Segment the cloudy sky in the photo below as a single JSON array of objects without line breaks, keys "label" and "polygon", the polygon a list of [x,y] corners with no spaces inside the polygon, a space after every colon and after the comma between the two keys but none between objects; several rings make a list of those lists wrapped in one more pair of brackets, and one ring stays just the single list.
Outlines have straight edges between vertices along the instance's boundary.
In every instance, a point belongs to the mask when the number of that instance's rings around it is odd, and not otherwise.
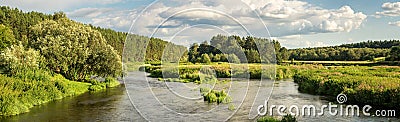
[{"label": "cloudy sky", "polygon": [[213,35],[219,34],[230,35],[232,34],[244,36],[250,35],[260,37],[270,38],[279,40],[283,46],[290,48],[310,47],[336,45],[346,43],[351,43],[369,40],[381,40],[400,39],[400,2],[388,0],[371,0],[371,1],[359,0],[251,0],[164,0],[157,1],[151,0],[51,0],[1,0],[0,4],[18,8],[24,11],[37,11],[47,13],[51,13],[59,11],[65,12],[67,16],[74,20],[120,31],[149,36],[153,36],[187,46],[195,42],[201,42],[205,40],[209,40]]}]

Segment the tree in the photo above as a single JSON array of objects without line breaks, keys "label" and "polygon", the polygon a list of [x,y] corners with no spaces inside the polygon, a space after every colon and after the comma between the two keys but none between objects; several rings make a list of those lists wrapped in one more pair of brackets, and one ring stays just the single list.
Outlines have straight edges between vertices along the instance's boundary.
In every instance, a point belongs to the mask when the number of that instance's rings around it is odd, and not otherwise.
[{"label": "tree", "polygon": [[188,55],[189,54],[188,58],[189,60],[189,61],[193,63],[196,62],[198,54],[199,54],[198,50],[199,46],[197,43],[195,43],[190,47]]},{"label": "tree", "polygon": [[211,60],[208,54],[202,54],[201,57],[201,61],[199,62],[204,63],[211,63]]},{"label": "tree", "polygon": [[120,56],[117,53],[112,46],[108,45],[102,35],[97,31],[90,28],[90,27],[80,23],[75,22],[66,18],[61,18],[57,21],[49,20],[44,21],[36,25],[31,28],[32,34],[34,38],[32,48],[39,50],[46,60],[47,67],[57,73],[61,74],[68,79],[72,80],[81,81],[92,75],[96,75],[104,77],[111,76],[116,76],[121,74],[122,65]]},{"label": "tree", "polygon": [[391,48],[390,53],[390,60],[393,61],[400,61],[400,46],[395,46]]},{"label": "tree", "polygon": [[255,50],[249,49],[251,50],[245,50],[245,52],[247,59],[249,63],[260,63],[261,62],[259,53]]},{"label": "tree", "polygon": [[13,75],[26,69],[37,69],[43,59],[38,51],[36,51],[33,49],[25,49],[21,44],[17,45],[14,45],[10,47],[5,49],[3,53],[0,54],[0,64],[2,72],[7,74],[9,75]]},{"label": "tree", "polygon": [[1,24],[0,25],[0,51],[4,50],[5,48],[9,47],[14,44],[16,43],[16,41],[14,37],[13,32],[10,28]]},{"label": "tree", "polygon": [[284,47],[283,47],[279,50],[279,54],[282,60],[289,60],[289,55],[288,50]]},{"label": "tree", "polygon": [[220,62],[221,60],[221,55],[220,54],[216,54],[216,55],[212,57],[212,61],[215,62]]},{"label": "tree", "polygon": [[65,13],[60,11],[61,12],[55,12],[53,15],[53,20],[58,20],[62,18],[67,18]]},{"label": "tree", "polygon": [[279,42],[275,40],[272,41],[272,42],[274,45],[275,53],[276,57],[276,61],[278,62],[282,62],[283,60],[282,56],[284,55],[280,54],[280,52],[281,46]]},{"label": "tree", "polygon": [[230,63],[240,63],[240,59],[234,54],[229,54],[227,58]]}]

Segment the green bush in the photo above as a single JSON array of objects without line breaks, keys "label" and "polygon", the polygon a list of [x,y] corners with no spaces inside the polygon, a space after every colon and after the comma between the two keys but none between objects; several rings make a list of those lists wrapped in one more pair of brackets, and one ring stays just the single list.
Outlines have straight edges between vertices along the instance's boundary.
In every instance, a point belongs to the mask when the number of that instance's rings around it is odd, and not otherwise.
[{"label": "green bush", "polygon": [[40,65],[43,61],[43,56],[42,58],[39,52],[29,48],[30,49],[25,49],[21,44],[17,45],[15,45],[5,49],[0,55],[0,65],[2,72],[7,74],[10,76],[19,73],[24,73],[20,71],[25,71],[25,69],[38,69]]},{"label": "green bush", "polygon": [[281,122],[279,120],[270,116],[266,116],[262,117],[258,119],[257,118],[257,122]]},{"label": "green bush", "polygon": [[209,103],[218,103],[216,104],[225,103],[230,103],[232,100],[230,96],[228,96],[228,94],[223,90],[219,91],[215,90],[211,90],[208,88],[200,88],[200,92],[202,95],[204,99],[204,101],[207,101]]},{"label": "green bush", "polygon": [[98,91],[103,90],[107,88],[115,87],[121,84],[120,83],[120,82],[116,80],[117,79],[111,77],[107,77],[104,82],[101,82],[94,79],[88,79],[88,80],[92,85],[87,89],[90,91]]},{"label": "green bush", "polygon": [[258,119],[257,118],[257,122],[297,122],[296,118],[293,116],[289,114],[285,115],[284,115],[281,120],[279,120],[273,117],[269,116],[265,116]]}]

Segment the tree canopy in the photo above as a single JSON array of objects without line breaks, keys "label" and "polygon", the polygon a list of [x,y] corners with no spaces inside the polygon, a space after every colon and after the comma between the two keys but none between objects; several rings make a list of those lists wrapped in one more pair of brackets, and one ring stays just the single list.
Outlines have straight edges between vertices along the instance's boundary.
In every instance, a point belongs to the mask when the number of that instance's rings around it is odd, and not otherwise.
[{"label": "tree canopy", "polygon": [[9,27],[5,26],[2,24],[0,24],[0,51],[4,50],[5,48],[9,47],[14,44],[16,44],[16,40],[15,39],[12,31]]},{"label": "tree canopy", "polygon": [[117,52],[113,48],[113,47],[107,44],[101,33],[83,24],[75,22],[66,18],[61,18],[56,21],[52,20],[47,20],[39,23],[31,28],[32,34],[32,43],[31,48],[39,50],[46,60],[48,68],[55,72],[63,75],[67,78],[73,80],[83,80],[91,75],[105,76],[116,76],[121,73],[121,59]]}]

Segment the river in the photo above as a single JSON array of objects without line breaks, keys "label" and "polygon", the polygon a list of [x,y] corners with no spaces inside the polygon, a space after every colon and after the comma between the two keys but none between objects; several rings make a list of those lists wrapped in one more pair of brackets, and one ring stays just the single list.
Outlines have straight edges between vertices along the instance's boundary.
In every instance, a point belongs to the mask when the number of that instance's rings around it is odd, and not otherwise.
[{"label": "river", "polygon": [[[182,85],[190,88],[196,86],[195,84],[169,83],[169,87],[175,87],[175,92],[179,92],[184,96],[190,96],[192,102],[181,101],[174,97],[171,97],[170,90],[165,89],[165,84],[153,78],[139,77],[144,73],[138,72],[129,74],[125,79],[125,85],[115,88],[108,89],[103,91],[91,93],[87,93],[74,97],[70,97],[33,107],[30,112],[14,116],[5,117],[1,117],[0,121],[55,121],[59,122],[70,121],[141,121],[149,120],[162,121],[213,121],[217,120],[240,121],[248,121],[248,111],[252,104],[243,104],[239,109],[233,110],[224,109],[230,104],[210,104],[203,102],[201,98],[197,99],[198,94],[197,90],[183,92]],[[318,106],[330,104],[320,96],[306,94],[298,92],[296,83],[290,80],[275,81],[272,95],[268,104],[289,106],[294,105],[302,106],[303,105],[313,105]],[[364,121],[400,121],[398,118],[355,116],[333,116],[325,113],[325,115],[316,117],[302,116],[297,116],[297,121],[313,121],[317,122],[322,121]],[[232,97],[239,96],[233,94],[241,94],[241,92],[234,92],[235,88],[230,93]],[[198,118],[191,119],[189,115],[198,113]],[[158,102],[155,104],[153,95],[158,97]],[[149,88],[153,91],[151,95],[147,91]],[[234,99],[232,104],[238,103]],[[245,103],[251,103],[244,99]],[[164,103],[158,106],[157,103]],[[145,80],[149,80],[149,85]],[[136,109],[140,110],[140,115]],[[134,104],[133,105],[130,99],[131,98]],[[161,109],[166,107],[170,109]]]}]

